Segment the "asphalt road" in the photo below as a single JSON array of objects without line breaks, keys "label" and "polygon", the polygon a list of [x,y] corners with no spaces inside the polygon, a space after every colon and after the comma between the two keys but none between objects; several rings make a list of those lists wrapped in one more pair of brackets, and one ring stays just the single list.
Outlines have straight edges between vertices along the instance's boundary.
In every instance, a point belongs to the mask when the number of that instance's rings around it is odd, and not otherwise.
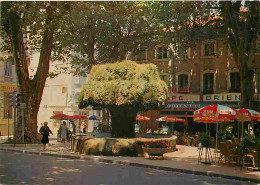
[{"label": "asphalt road", "polygon": [[228,185],[255,184],[245,182],[220,178],[211,177],[164,171],[152,169],[122,165],[99,163],[74,159],[64,159],[55,157],[11,152],[0,151],[0,184],[72,184],[103,185],[169,185],[173,184],[180,185],[208,185],[219,184],[223,185],[230,184]]}]

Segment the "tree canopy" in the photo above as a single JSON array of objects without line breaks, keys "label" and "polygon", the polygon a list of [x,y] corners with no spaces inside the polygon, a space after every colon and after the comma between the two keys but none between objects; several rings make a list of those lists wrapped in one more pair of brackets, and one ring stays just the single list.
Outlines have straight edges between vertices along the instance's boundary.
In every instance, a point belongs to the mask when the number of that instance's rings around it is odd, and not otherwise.
[{"label": "tree canopy", "polygon": [[110,108],[124,106],[132,106],[139,110],[144,110],[161,107],[165,105],[167,97],[167,87],[164,81],[160,79],[157,67],[153,64],[137,64],[136,62],[128,61],[124,61],[122,62],[118,62],[111,64],[107,64],[97,65],[93,67],[88,78],[86,83],[83,88],[82,94],[80,97],[80,107],[90,105],[100,106],[106,108]]},{"label": "tree canopy", "polygon": [[137,64],[136,62],[128,61],[122,61],[124,62],[119,62],[94,66],[91,70],[86,83],[79,97],[79,107],[83,108],[90,105],[106,108],[110,111],[112,123],[112,129],[111,133],[113,137],[135,137],[134,126],[137,113],[142,110],[156,109],[165,105],[167,100],[167,87],[164,81],[160,79],[157,67],[153,64]]},{"label": "tree canopy", "polygon": [[121,61],[129,58],[131,54],[135,54],[144,48],[147,47],[152,38],[154,30],[152,27],[153,23],[150,9],[148,8],[148,4],[144,2],[73,2],[73,8],[70,13],[62,21],[61,26],[61,30],[63,30],[63,34],[60,34],[60,45],[64,50],[64,45],[71,53],[72,60],[71,64],[79,74],[86,74],[90,69],[92,65],[108,62]]}]

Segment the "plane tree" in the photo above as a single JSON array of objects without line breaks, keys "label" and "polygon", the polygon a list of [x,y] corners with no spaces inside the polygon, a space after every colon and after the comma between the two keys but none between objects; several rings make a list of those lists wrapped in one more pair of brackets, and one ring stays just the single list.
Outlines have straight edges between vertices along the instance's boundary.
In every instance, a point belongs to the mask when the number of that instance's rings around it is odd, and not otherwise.
[{"label": "plane tree", "polygon": [[[18,88],[22,95],[22,102],[26,104],[25,119],[24,123],[25,133],[25,137],[32,142],[36,141],[37,135],[37,116],[39,109],[46,80],[49,75],[49,65],[54,52],[53,53],[54,39],[55,35],[59,33],[57,26],[62,16],[68,12],[70,8],[68,3],[55,2],[1,2],[1,37],[5,41],[1,43],[1,49],[12,53],[12,56],[16,69]],[[31,57],[34,52],[38,52],[40,55],[37,69],[34,75],[30,75],[29,68],[31,61]],[[58,55],[58,52],[54,53]],[[18,135],[16,134],[19,138],[19,132]]]}]

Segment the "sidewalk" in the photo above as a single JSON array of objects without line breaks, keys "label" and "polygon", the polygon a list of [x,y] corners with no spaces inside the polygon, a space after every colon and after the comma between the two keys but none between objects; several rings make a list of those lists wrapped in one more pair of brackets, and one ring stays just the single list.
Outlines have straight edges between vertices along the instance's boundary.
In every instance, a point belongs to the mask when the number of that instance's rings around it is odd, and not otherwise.
[{"label": "sidewalk", "polygon": [[240,171],[240,167],[234,166],[227,166],[229,165],[219,163],[210,165],[198,164],[197,159],[198,155],[198,151],[196,147],[191,147],[187,146],[177,145],[178,151],[170,153],[164,154],[165,160],[149,160],[148,158],[140,157],[132,157],[110,156],[92,156],[75,153],[71,151],[69,143],[63,144],[56,141],[50,141],[50,145],[48,146],[46,151],[42,151],[42,147],[36,146],[22,146],[18,147],[6,146],[0,144],[0,150],[5,150],[19,152],[36,154],[43,155],[53,156],[67,158],[71,158],[101,162],[105,162],[109,163],[120,164],[150,168],[152,168],[169,171],[176,171],[180,172],[193,174],[227,178],[239,180],[256,182],[260,183],[260,172],[257,171],[247,170],[244,168]]}]

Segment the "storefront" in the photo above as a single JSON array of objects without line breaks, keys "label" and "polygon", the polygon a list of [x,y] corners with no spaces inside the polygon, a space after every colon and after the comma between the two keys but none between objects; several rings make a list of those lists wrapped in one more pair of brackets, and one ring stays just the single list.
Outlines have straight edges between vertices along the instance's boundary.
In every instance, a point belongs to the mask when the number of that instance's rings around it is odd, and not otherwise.
[{"label": "storefront", "polygon": [[193,118],[194,111],[203,107],[210,105],[219,104],[228,106],[237,109],[241,108],[240,107],[240,94],[236,93],[227,93],[225,94],[209,94],[201,96],[202,95],[186,94],[171,94],[167,103],[166,107],[162,110],[160,112],[160,116],[174,116],[180,118],[187,119],[188,121],[189,127],[191,127],[199,125],[198,123],[194,123]]},{"label": "storefront", "polygon": [[201,97],[200,95],[188,94],[171,94],[168,103],[167,101],[167,106],[162,110],[161,111],[161,116],[169,115],[173,115],[177,117],[192,117],[194,110],[196,110],[205,106],[217,104],[225,105],[236,109],[240,108],[240,93],[227,93],[225,94],[210,94],[204,95]]},{"label": "storefront", "polygon": [[[0,84],[0,129],[1,135],[8,135],[8,127],[9,127],[9,135],[12,135],[13,131],[13,122],[12,118],[13,118],[12,112],[12,108],[10,108],[10,103],[9,101],[10,97],[10,93],[14,91],[16,89],[16,85],[15,84],[1,83]],[[8,122],[9,122],[9,126],[8,126]]]}]

